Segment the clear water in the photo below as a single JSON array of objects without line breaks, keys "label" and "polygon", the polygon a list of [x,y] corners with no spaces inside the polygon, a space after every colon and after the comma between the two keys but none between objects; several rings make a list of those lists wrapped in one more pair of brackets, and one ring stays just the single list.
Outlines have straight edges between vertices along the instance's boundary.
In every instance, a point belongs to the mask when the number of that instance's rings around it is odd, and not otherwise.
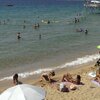
[{"label": "clear water", "polygon": [[[48,1],[43,0],[41,1],[29,1],[22,3],[24,2],[13,2],[14,6],[10,7],[3,5],[0,6],[0,23],[1,21],[0,28],[0,77],[5,76],[4,72],[10,73],[10,70],[14,69],[12,70],[17,73],[17,68],[21,70],[18,72],[26,72],[31,69],[36,70],[38,70],[42,68],[52,68],[56,69],[58,65],[59,66],[65,63],[70,63],[76,60],[77,62],[77,58],[82,58],[86,56],[87,58],[83,59],[83,60],[87,60],[87,59],[92,56],[87,56],[88,55],[93,55],[92,58],[97,60],[98,56],[99,55],[94,55],[100,50],[97,50],[96,46],[100,44],[100,32],[99,28],[100,22],[100,15],[98,14],[88,14],[84,8],[83,3],[84,2],[76,1],[58,1],[54,0]],[[88,29],[89,32],[86,36],[84,32],[76,32],[76,29],[80,29],[78,28]],[[40,28],[38,29],[34,29],[33,26],[36,22],[40,24]],[[20,32],[22,38],[19,40],[17,40],[17,33]],[[50,20],[51,24],[46,24],[41,21],[44,20]],[[74,23],[74,19],[75,17],[79,18],[80,22],[76,23]],[[41,40],[39,40],[39,34],[41,34]],[[27,26],[25,27],[27,28],[23,29],[23,25]],[[79,16],[76,15],[80,13],[81,15]],[[3,4],[7,3],[8,2],[4,2]],[[26,21],[24,24],[24,20]],[[88,63],[87,61],[84,63]],[[88,60],[91,61],[93,60]]]}]

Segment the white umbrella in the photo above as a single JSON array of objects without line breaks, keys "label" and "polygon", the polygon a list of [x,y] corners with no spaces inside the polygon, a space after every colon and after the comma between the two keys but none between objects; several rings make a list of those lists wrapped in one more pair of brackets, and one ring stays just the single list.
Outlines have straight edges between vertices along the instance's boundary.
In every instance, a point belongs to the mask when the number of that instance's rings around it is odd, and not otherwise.
[{"label": "white umbrella", "polygon": [[9,88],[3,92],[0,96],[0,100],[44,100],[45,98],[46,93],[44,89],[40,87],[35,86],[26,84],[20,84],[22,85],[17,85],[13,87]]}]

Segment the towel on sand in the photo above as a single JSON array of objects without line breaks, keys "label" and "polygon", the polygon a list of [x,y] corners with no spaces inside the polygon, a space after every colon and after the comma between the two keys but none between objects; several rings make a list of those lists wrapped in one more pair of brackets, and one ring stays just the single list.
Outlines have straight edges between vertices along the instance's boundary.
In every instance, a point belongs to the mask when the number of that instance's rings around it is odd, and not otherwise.
[{"label": "towel on sand", "polygon": [[88,75],[92,77],[96,77],[96,72],[90,72]]}]

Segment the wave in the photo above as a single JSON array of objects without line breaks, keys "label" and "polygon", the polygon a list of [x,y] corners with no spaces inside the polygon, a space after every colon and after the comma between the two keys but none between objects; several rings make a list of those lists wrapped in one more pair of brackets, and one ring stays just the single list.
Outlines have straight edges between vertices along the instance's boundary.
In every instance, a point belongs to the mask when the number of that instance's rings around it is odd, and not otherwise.
[{"label": "wave", "polygon": [[[54,70],[61,69],[74,66],[85,64],[93,61],[99,58],[100,58],[100,54],[96,54],[92,55],[87,55],[83,57],[79,58],[76,59],[76,60],[69,62],[66,63],[59,66],[58,66],[51,68],[38,69],[34,71],[30,72],[18,73],[19,77],[24,78],[26,78],[33,75],[40,74],[43,72],[48,71]],[[4,77],[0,79],[0,81],[8,80],[12,80],[13,78],[13,74],[12,76]]]}]

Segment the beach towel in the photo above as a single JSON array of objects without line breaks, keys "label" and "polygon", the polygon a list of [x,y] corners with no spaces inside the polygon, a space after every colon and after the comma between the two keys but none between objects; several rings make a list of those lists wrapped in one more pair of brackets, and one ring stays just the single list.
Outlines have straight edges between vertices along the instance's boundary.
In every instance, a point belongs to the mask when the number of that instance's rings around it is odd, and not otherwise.
[{"label": "beach towel", "polygon": [[92,79],[92,83],[93,83],[99,87],[100,87],[100,85],[97,81],[93,80]]},{"label": "beach towel", "polygon": [[90,72],[88,75],[92,77],[96,77],[96,72]]}]

